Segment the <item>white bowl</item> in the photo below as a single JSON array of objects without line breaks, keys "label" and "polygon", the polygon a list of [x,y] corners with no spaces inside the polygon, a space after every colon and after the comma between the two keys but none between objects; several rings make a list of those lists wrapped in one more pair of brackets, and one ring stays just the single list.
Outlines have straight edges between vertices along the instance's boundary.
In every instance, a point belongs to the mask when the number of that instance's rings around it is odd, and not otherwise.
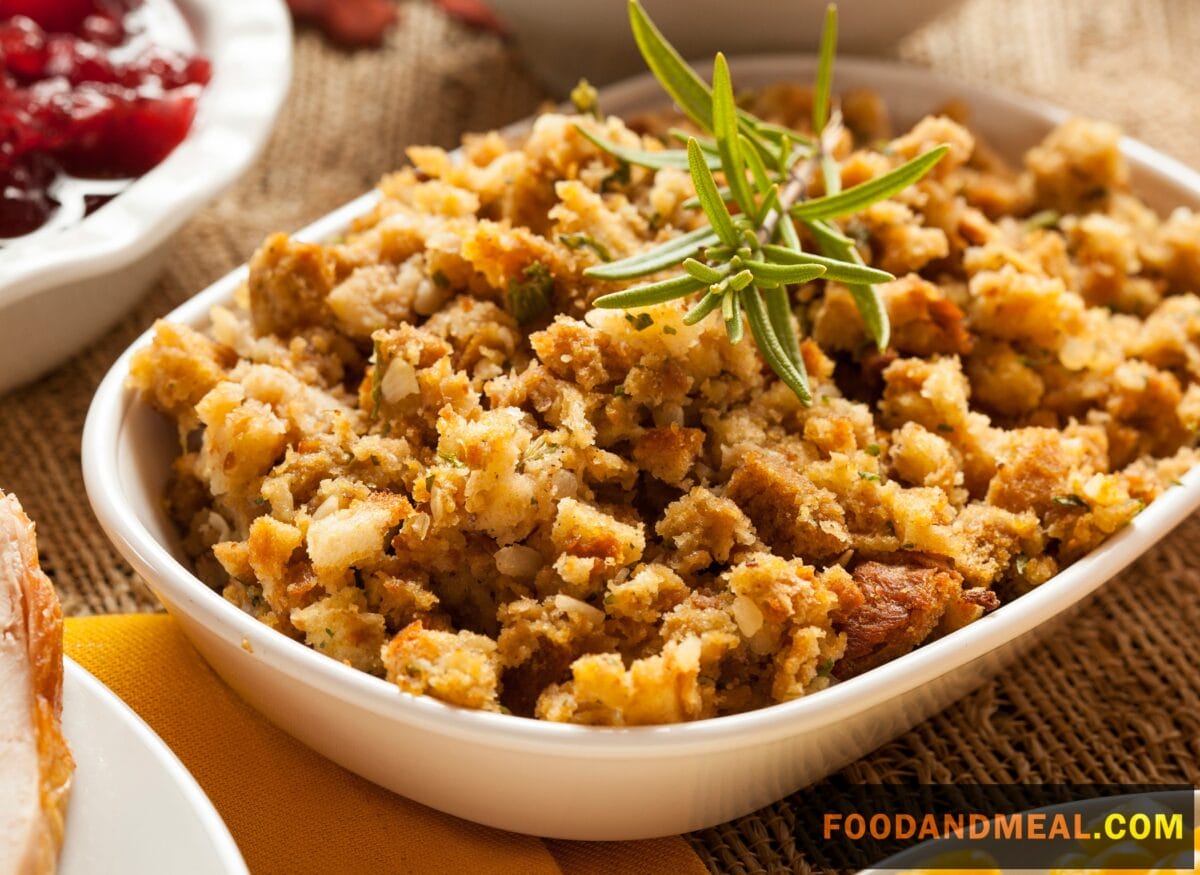
[{"label": "white bowl", "polygon": [[[869,672],[809,697],[747,713],[677,725],[615,729],[563,725],[456,708],[431,698],[410,696],[378,678],[353,670],[260,624],[201,583],[189,570],[161,501],[169,465],[177,451],[174,428],[124,386],[132,350],[150,342],[148,333],[118,360],[95,396],[85,427],[82,462],[90,501],[107,534],[180,623],[196,647],[233,688],[280,727],[354,772],[436,809],[504,829],[570,839],[631,839],[677,833],[713,825],[752,811],[828,774],[899,734],[975,687],[1048,632],[1053,621],[1132,561],[1200,505],[1200,469],[1192,471],[1108,543],[1032,592],[965,628]],[[841,62],[838,86],[874,86],[890,102],[900,123],[909,123],[953,96],[965,98],[981,131],[1003,152],[1014,155],[1035,143],[1066,114],[1027,100],[992,95],[921,71],[882,62]],[[1133,140],[1123,142],[1139,190],[1160,211],[1182,203],[1200,207],[1200,175]],[[810,59],[759,57],[734,62],[734,80],[743,86],[784,79],[807,81],[813,72]],[[201,328],[212,305],[227,302],[246,275],[244,267],[221,280],[170,314],[172,320]],[[656,86],[644,77],[613,88],[601,97],[611,112],[644,109],[661,101]],[[317,241],[340,232],[376,199],[369,193],[303,230],[298,237]]]},{"label": "white bowl", "polygon": [[90,216],[62,229],[43,229],[0,249],[0,393],[25,382],[56,365],[103,332],[138,298],[157,274],[167,254],[171,234],[250,165],[265,142],[289,86],[291,71],[291,23],[282,0],[181,0],[183,13],[195,31],[198,49],[212,61],[212,77],[199,100],[196,117],[188,135],[167,158]]},{"label": "white bowl", "polygon": [[[562,97],[583,76],[595,84],[604,84],[646,69],[631,37],[626,0],[595,0],[563,3],[558,0],[490,0],[489,6],[513,36],[531,73]],[[774,52],[816,51],[828,0],[740,0],[735,5],[723,0],[641,0],[653,20],[685,58],[712,58],[718,49],[729,55]],[[842,55],[875,55],[890,50],[898,40],[949,8],[958,5],[959,0],[853,0],[839,4],[839,50]]]}]

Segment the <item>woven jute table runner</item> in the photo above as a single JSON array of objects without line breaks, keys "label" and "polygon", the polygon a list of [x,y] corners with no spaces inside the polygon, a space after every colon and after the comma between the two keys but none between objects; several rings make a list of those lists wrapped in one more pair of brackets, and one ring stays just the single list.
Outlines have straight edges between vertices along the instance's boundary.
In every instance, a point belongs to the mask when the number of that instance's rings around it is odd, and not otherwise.
[{"label": "woven jute table runner", "polygon": [[[349,53],[331,47],[313,32],[299,33],[291,98],[264,155],[239,184],[190,222],[176,238],[163,278],[126,318],[91,348],[33,385],[0,398],[0,487],[17,493],[38,524],[42,559],[70,615],[156,609],[154,597],[109,544],[87,505],[80,466],[80,437],[90,398],[112,361],[152,321],[245,260],[268,231],[296,229],[357,195],[403,161],[403,147],[411,143],[454,144],[463,131],[488,129],[528,115],[546,98],[509,47],[494,35],[465,28],[428,4],[408,3],[383,49]],[[1011,782],[1200,782],[1200,520],[1189,521],[1107,587],[1056,638],[956,705],[846,769],[846,776],[861,781]],[[1121,125],[1126,131],[1195,166],[1200,166],[1200,3],[1195,0],[970,0],[904,41],[896,50],[900,58],[972,82],[1018,90]],[[688,837],[714,872],[810,872],[794,833],[797,795],[748,816]]]}]

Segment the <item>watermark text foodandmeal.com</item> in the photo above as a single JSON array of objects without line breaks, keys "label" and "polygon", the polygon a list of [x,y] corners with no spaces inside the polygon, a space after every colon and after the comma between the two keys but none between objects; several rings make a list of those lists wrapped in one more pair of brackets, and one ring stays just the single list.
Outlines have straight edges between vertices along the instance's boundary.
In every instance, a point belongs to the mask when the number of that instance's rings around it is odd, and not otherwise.
[{"label": "watermark text foodandmeal.com", "polygon": [[857,841],[862,839],[916,841],[951,838],[974,840],[1101,840],[1108,841],[1183,840],[1185,826],[1183,814],[1169,812],[1141,813],[1112,812],[1100,819],[1090,821],[1079,813],[1054,813],[1034,811],[991,815],[978,813],[960,814],[870,814],[825,812],[823,824],[823,836],[826,841],[841,838]]}]

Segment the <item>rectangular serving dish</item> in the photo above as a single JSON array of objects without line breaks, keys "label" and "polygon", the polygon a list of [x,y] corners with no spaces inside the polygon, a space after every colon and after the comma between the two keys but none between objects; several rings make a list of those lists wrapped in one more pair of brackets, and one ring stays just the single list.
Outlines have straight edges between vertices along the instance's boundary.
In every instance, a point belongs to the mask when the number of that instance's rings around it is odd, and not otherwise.
[{"label": "rectangular serving dish", "polygon": [[[132,350],[149,343],[149,332],[117,361],[95,396],[84,434],[83,463],[88,495],[105,531],[180,623],[199,651],[247,701],[288,732],[344,766],[388,788],[443,811],[504,829],[570,839],[630,839],[678,833],[722,822],[765,805],[840,768],[934,713],[986,680],[1051,631],[1077,605],[1200,506],[1200,472],[1194,469],[1115,537],[1047,583],[973,624],[867,673],[810,696],[747,713],[676,725],[615,729],[563,725],[457,708],[433,699],[401,693],[395,686],[336,662],[264,626],[203,585],[190,571],[160,500],[176,446],[173,428],[124,386]],[[870,87],[881,93],[901,127],[955,98],[966,101],[976,127],[991,144],[1011,159],[1038,141],[1067,114],[1029,100],[995,95],[925,72],[885,62],[839,61],[837,88]],[[1200,207],[1200,175],[1134,140],[1123,141],[1137,191],[1159,212],[1181,205]],[[794,57],[755,57],[733,63],[739,88],[783,80],[811,81],[812,60]],[[243,267],[179,307],[167,318],[201,329],[213,304],[228,303],[247,273]],[[660,91],[643,76],[603,91],[600,105],[610,113],[631,113],[661,105]],[[298,239],[323,240],[339,233],[376,201],[368,193],[298,233]]]}]

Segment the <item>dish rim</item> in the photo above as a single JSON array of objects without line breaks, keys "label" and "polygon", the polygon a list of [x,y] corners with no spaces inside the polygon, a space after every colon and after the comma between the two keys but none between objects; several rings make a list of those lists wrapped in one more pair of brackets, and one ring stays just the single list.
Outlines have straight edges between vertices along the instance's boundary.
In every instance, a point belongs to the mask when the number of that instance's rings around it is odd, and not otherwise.
[{"label": "dish rim", "polygon": [[[199,821],[227,875],[249,875],[248,867],[227,825],[200,784],[175,753],[147,722],[102,681],[69,656],[64,656],[65,695],[71,708],[79,708],[81,697],[110,712],[131,735],[152,755],[163,771],[169,775]],[[68,815],[65,842],[71,842],[71,823]],[[72,686],[76,687],[85,696],[71,696]]]},{"label": "dish rim", "polygon": [[196,116],[185,138],[161,161],[94,213],[39,240],[0,248],[0,309],[49,289],[81,281],[135,262],[150,254],[211,198],[243,174],[263,148],[290,87],[292,63],[292,22],[281,0],[171,0],[196,33],[198,49],[212,61],[213,75],[198,99]]},{"label": "dish rim", "polygon": [[[967,668],[1088,596],[1140,556],[1200,505],[1200,464],[1181,476],[1182,486],[1167,490],[1121,531],[1043,585],[965,627],[869,671],[808,696],[745,712],[682,723],[628,727],[599,727],[565,724],[468,709],[400,691],[394,684],[342,664],[270,628],[238,609],[192,574],[143,526],[125,500],[117,462],[135,395],[124,387],[132,354],[151,340],[153,325],[118,358],[98,388],[87,417],[83,438],[83,465],[87,494],[106,534],[135,565],[155,572],[151,589],[163,588],[173,603],[188,603],[191,617],[231,644],[248,641],[255,656],[298,682],[405,724],[496,748],[575,758],[584,743],[589,757],[616,760],[633,756],[680,757],[717,749],[753,737],[759,744],[798,735],[913,691],[943,675]],[[886,61],[839,58],[839,71],[851,70],[864,77],[896,76],[916,86],[933,82],[964,98],[1001,103],[1053,126],[1068,117],[1067,111],[1041,101],[990,91],[935,72]],[[1126,157],[1169,179],[1176,191],[1189,192],[1200,202],[1200,173],[1138,141],[1123,136],[1120,146]],[[210,306],[226,301],[248,272],[245,264],[221,278],[162,318],[194,327],[205,324]],[[756,55],[731,58],[730,65],[743,76],[782,79],[814,65],[812,56]],[[373,204],[379,195],[372,190],[291,235],[309,242],[328,238]],[[601,90],[606,105],[636,102],[655,85],[648,73]]]}]

